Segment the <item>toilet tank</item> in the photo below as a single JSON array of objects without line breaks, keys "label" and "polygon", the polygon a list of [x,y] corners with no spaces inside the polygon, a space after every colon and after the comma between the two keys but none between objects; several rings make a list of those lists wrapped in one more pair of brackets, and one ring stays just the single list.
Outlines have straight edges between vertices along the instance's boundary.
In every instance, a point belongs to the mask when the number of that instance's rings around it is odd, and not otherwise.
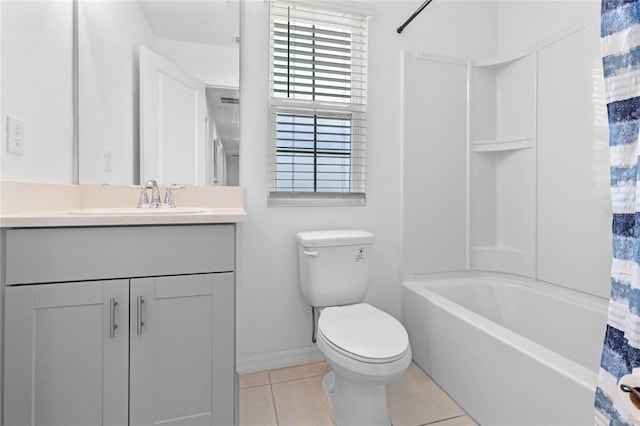
[{"label": "toilet tank", "polygon": [[362,301],[366,293],[369,278],[371,249],[374,237],[371,233],[359,230],[329,230],[325,231],[315,231],[299,232],[296,237],[298,245],[299,282],[303,294],[309,304],[316,307],[335,306],[356,303]]}]

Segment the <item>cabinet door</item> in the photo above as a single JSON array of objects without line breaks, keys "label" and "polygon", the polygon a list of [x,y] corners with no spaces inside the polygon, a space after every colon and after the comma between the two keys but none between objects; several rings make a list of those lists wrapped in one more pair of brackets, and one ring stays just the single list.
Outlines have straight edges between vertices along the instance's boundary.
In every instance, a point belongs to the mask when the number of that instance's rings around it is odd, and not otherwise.
[{"label": "cabinet door", "polygon": [[135,279],[131,281],[131,292],[130,419],[132,425],[164,424],[197,425],[212,424],[229,425],[234,423],[234,375],[235,371],[234,288],[233,273],[222,273]]},{"label": "cabinet door", "polygon": [[128,403],[128,279],[97,282],[69,283],[7,287],[5,294],[5,360],[4,425],[28,424],[37,425],[126,424]]}]

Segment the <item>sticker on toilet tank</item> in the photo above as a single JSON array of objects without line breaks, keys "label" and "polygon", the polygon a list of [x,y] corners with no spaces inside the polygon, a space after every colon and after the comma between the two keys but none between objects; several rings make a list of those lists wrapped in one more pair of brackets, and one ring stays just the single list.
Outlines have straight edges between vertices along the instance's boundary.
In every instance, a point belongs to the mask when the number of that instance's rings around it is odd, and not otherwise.
[{"label": "sticker on toilet tank", "polygon": [[356,262],[365,262],[366,260],[366,254],[365,249],[366,248],[362,247],[358,249],[357,252],[355,259]]}]

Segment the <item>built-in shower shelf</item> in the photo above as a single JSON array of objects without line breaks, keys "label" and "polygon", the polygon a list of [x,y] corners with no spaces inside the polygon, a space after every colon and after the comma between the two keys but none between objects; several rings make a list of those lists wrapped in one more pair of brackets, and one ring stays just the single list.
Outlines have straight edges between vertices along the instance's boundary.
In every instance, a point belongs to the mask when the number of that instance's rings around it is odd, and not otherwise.
[{"label": "built-in shower shelf", "polygon": [[474,152],[493,152],[517,150],[531,148],[533,145],[533,138],[516,138],[514,139],[492,140],[473,141],[471,145],[471,150]]}]

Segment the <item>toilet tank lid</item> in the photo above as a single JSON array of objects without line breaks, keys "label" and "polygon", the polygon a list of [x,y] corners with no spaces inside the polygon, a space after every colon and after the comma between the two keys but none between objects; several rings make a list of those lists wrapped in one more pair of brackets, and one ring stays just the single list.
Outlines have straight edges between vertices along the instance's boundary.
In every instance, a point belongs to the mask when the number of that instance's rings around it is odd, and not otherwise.
[{"label": "toilet tank lid", "polygon": [[296,239],[299,244],[306,247],[324,247],[363,244],[368,244],[374,242],[374,235],[368,232],[361,230],[324,230],[322,231],[307,231],[297,233]]}]

